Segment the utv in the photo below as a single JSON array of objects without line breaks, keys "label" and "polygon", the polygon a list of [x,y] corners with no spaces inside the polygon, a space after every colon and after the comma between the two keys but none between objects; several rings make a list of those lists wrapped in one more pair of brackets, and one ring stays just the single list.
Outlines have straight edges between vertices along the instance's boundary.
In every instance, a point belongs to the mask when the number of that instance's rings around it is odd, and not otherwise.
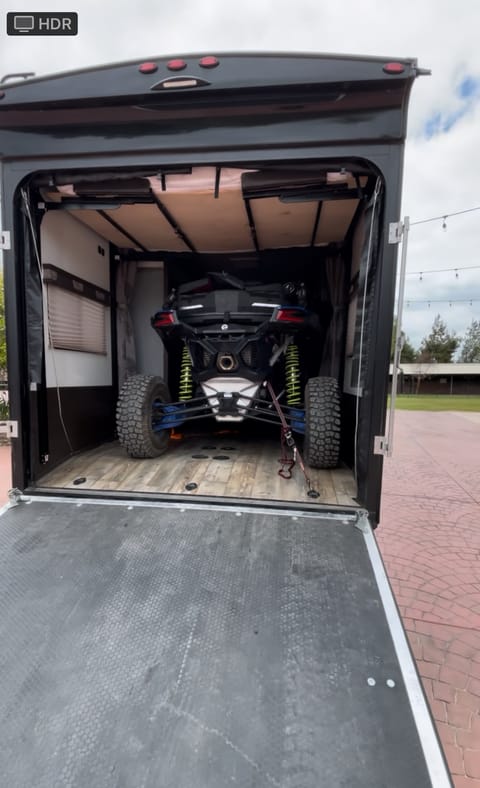
[{"label": "utv", "polygon": [[320,342],[319,318],[308,307],[306,290],[303,283],[246,283],[228,273],[210,272],[205,278],[184,284],[171,291],[168,301],[150,322],[160,336],[169,355],[173,354],[180,359],[178,399],[172,403],[167,384],[158,376],[135,375],[127,379],[120,393],[117,408],[117,428],[119,440],[130,456],[137,458],[155,457],[166,451],[171,430],[193,420],[213,417],[218,422],[240,422],[251,419],[279,425],[283,441],[291,447],[295,446],[292,432],[303,435],[305,460],[313,468],[332,468],[338,465],[340,445],[340,403],[337,379],[329,377],[311,377],[307,381],[301,353],[302,339],[308,336]]}]

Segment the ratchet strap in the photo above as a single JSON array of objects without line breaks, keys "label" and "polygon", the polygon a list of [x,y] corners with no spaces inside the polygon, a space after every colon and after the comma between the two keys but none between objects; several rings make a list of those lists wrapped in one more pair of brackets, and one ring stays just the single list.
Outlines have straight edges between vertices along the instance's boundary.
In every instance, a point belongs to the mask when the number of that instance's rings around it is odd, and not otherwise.
[{"label": "ratchet strap", "polygon": [[[276,396],[270,381],[266,381],[266,385],[281,423],[281,434],[282,456],[279,461],[282,466],[278,472],[282,478],[289,479],[292,477],[292,472],[297,460],[304,476],[307,489],[307,493],[309,497],[315,498],[319,497],[319,493],[313,489],[305,467],[301,453],[296,444],[292,431],[288,425],[284,414]],[[292,452],[292,457],[286,456],[289,448]]]}]

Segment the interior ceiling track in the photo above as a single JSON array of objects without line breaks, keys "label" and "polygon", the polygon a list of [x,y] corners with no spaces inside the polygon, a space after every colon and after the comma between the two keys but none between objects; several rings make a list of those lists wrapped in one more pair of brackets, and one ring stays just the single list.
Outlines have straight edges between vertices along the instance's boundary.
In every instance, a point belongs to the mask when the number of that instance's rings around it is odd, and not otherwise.
[{"label": "interior ceiling track", "polygon": [[189,252],[193,253],[260,252],[265,249],[324,246],[344,241],[360,202],[369,194],[369,177],[347,172],[299,172],[292,170],[244,170],[218,167],[193,168],[145,177],[136,175],[102,179],[100,173],[93,179],[78,175],[73,183],[41,190],[47,209],[66,210],[120,248],[132,248],[142,252]]}]

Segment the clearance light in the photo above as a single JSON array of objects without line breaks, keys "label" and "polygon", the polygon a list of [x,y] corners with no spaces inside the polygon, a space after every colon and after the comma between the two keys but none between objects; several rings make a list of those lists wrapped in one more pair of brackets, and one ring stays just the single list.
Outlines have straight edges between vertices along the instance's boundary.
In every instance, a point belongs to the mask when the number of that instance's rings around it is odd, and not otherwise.
[{"label": "clearance light", "polygon": [[150,74],[155,72],[158,70],[158,66],[156,63],[152,62],[145,62],[139,66],[139,72],[143,73],[144,74]]},{"label": "clearance light", "polygon": [[383,71],[388,74],[400,74],[404,72],[405,68],[404,64],[397,62],[391,62],[383,65]]},{"label": "clearance light", "polygon": [[167,68],[172,71],[178,71],[182,70],[186,67],[187,63],[184,60],[180,59],[172,59],[174,60],[170,60],[167,64]]},{"label": "clearance light", "polygon": [[216,57],[212,56],[207,56],[200,59],[199,64],[202,68],[213,68],[219,65],[219,61]]},{"label": "clearance light", "polygon": [[159,328],[164,327],[172,325],[176,322],[174,313],[171,311],[164,311],[166,312],[161,312],[156,315],[153,321],[153,328]]}]

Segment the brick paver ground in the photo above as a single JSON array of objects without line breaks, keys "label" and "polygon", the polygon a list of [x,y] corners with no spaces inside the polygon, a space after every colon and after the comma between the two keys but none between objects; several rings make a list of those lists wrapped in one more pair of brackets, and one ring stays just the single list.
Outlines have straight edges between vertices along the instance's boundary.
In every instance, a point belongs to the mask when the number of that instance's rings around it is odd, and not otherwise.
[{"label": "brick paver ground", "polygon": [[394,456],[385,462],[382,515],[377,537],[455,784],[456,788],[480,788],[480,414],[397,411]]},{"label": "brick paver ground", "polygon": [[11,487],[11,466],[10,447],[8,446],[0,445],[0,509],[7,500],[7,495],[8,491]]},{"label": "brick paver ground", "polygon": [[[381,524],[377,532],[378,540],[455,784],[456,788],[480,788],[480,414],[458,414],[397,411],[394,457],[386,460]],[[5,500],[10,484],[10,460],[8,447],[0,447],[0,506]]]}]

